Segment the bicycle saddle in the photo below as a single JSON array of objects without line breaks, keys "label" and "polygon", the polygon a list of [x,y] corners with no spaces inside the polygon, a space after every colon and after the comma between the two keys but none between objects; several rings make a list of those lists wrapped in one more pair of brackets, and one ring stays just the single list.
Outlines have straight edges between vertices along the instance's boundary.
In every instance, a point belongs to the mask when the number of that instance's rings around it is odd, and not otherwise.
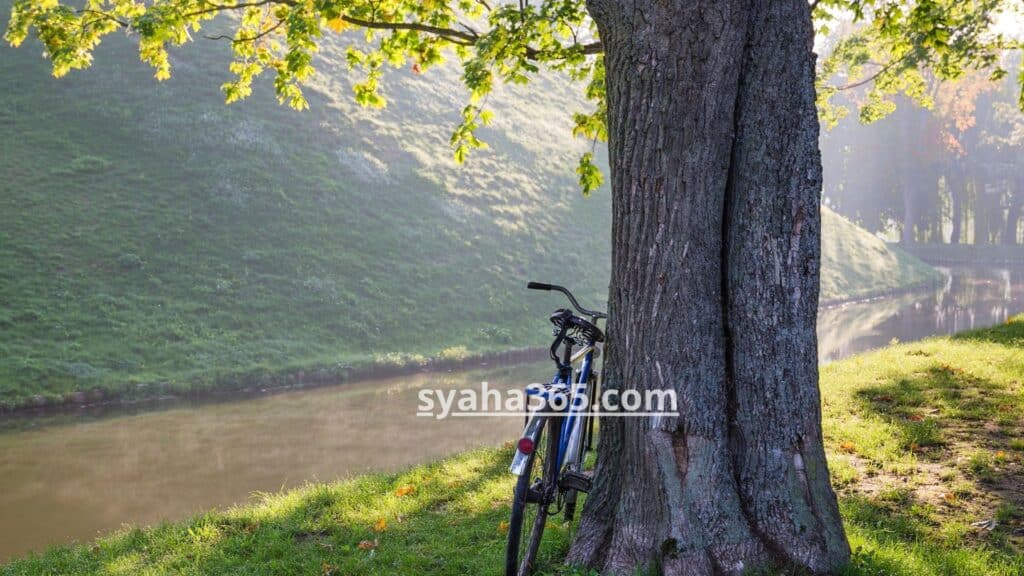
[{"label": "bicycle saddle", "polygon": [[550,316],[550,320],[555,327],[560,330],[565,329],[570,336],[575,337],[582,337],[588,341],[599,342],[604,342],[604,334],[597,326],[587,320],[575,315],[569,309],[558,309]]}]

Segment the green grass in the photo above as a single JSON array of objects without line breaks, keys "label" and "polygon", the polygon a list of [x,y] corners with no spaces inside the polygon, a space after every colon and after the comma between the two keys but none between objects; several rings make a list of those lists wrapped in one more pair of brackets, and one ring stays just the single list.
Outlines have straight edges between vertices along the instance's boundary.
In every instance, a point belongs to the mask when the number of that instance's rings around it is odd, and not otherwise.
[{"label": "green grass", "polygon": [[[1020,483],[1024,450],[1020,443],[1024,407],[1024,315],[995,328],[892,347],[829,365],[823,369],[824,427],[832,472],[854,557],[842,575],[947,576],[1019,576],[1024,573],[1024,487]],[[507,469],[511,446],[476,451],[394,475],[369,475],[334,484],[315,485],[279,494],[255,496],[255,502],[223,511],[213,511],[188,521],[144,529],[128,528],[90,544],[55,548],[41,555],[17,560],[0,569],[2,576],[114,574],[150,575],[289,574],[419,574],[439,576],[500,573],[511,484]],[[573,528],[556,523],[545,535],[542,561],[546,570],[557,573]],[[971,525],[990,518],[997,522],[991,531]]]},{"label": "green grass", "polygon": [[[825,437],[830,450],[830,463],[851,542],[858,550],[850,574],[1024,575],[1024,526],[1019,509],[1024,502],[1022,433],[1024,429],[1024,317],[1018,317],[1004,325],[954,336],[894,346],[829,365],[822,369]],[[989,519],[997,521],[992,532],[971,524]]]},{"label": "green grass", "polygon": [[[481,134],[494,146],[460,169],[446,144],[462,98],[455,69],[440,69],[429,79],[404,71],[390,73],[386,90],[399,105],[377,112],[355,106],[339,46],[331,44],[323,50],[322,77],[310,92],[312,110],[302,114],[279,106],[266,84],[247,102],[226,107],[217,87],[227,78],[227,44],[208,42],[176,52],[174,78],[158,84],[124,38],[114,38],[99,51],[94,69],[55,81],[35,44],[18,50],[0,44],[0,273],[0,408],[30,402],[78,400],[77,391],[141,396],[223,386],[266,386],[297,370],[341,377],[352,367],[420,361],[452,350],[473,353],[544,344],[545,332],[537,322],[561,301],[523,289],[529,278],[568,282],[586,303],[605,299],[609,272],[609,198],[606,190],[584,200],[575,185],[574,158],[587,144],[571,140],[571,90],[544,79],[530,92],[500,89],[490,101],[507,112]],[[7,4],[1,0],[0,21],[6,22]],[[563,226],[574,214],[582,224]]]},{"label": "green grass", "polygon": [[[498,87],[488,103],[501,114],[480,135],[492,145],[460,168],[451,158],[447,140],[466,96],[451,66],[419,76],[405,70],[389,72],[383,84],[392,104],[384,110],[365,110],[354,104],[341,44],[329,40],[320,53],[320,75],[308,93],[312,109],[301,114],[280,106],[264,84],[244,103],[225,107],[218,88],[227,78],[228,45],[206,41],[174,51],[172,80],[158,84],[127,39],[116,37],[99,47],[94,68],[54,81],[36,43],[15,50],[0,42],[0,353],[0,408],[116,395],[139,397],[215,388],[287,384],[301,371],[325,379],[342,378],[354,367],[419,361],[452,349],[473,353],[546,343],[537,321],[562,301],[522,289],[529,278],[569,283],[583,300],[599,306],[606,296],[610,265],[610,203],[607,188],[582,199],[575,182],[574,161],[589,143],[572,140],[569,110],[579,106],[578,90],[546,75],[529,87]],[[859,297],[919,282],[920,267],[826,210],[823,300]],[[9,2],[0,0],[0,22],[6,22]]]},{"label": "green grass", "polygon": [[919,287],[938,282],[940,278],[939,272],[918,259],[872,235],[843,217],[823,207],[821,298],[823,303],[837,302],[854,298],[864,298],[888,295],[904,290],[911,286]]}]

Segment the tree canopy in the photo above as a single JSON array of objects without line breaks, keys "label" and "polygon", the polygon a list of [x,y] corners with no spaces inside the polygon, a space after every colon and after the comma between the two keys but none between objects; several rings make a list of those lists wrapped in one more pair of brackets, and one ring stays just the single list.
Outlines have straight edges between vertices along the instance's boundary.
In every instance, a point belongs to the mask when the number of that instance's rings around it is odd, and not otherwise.
[{"label": "tree canopy", "polygon": [[[315,71],[315,54],[323,34],[361,33],[366,41],[349,45],[347,57],[350,68],[360,70],[364,78],[353,87],[358,103],[379,108],[386,103],[380,88],[382,66],[407,67],[420,74],[449,56],[458,59],[470,98],[450,139],[456,160],[461,162],[472,149],[487,145],[474,134],[493,117],[486,100],[495,82],[524,83],[542,67],[559,71],[580,84],[592,109],[574,112],[575,135],[597,142],[606,139],[606,111],[602,46],[583,0],[556,0],[505,2],[490,0],[79,0],[16,0],[5,39],[17,47],[35,30],[57,77],[93,64],[93,51],[105,36],[121,29],[138,37],[140,58],[154,68],[156,79],[169,79],[172,70],[167,47],[185,44],[199,37],[231,41],[234,57],[229,67],[235,78],[221,86],[229,103],[250,96],[254,79],[270,71],[278,100],[299,110],[308,106],[301,86]],[[896,108],[891,96],[900,92],[925,102],[925,70],[943,79],[954,79],[971,69],[986,69],[996,78],[1006,74],[998,58],[1003,51],[1020,47],[1020,42],[993,31],[998,15],[1012,5],[1011,0],[920,0],[914,3],[891,0],[814,0],[813,6],[821,48],[829,54],[820,64],[819,107],[826,121],[834,122],[848,112],[846,106],[832,104],[834,94],[863,86],[869,87],[858,105],[865,121],[880,118]],[[577,170],[583,193],[589,193],[603,182],[591,151],[582,155]],[[228,34],[208,34],[209,22],[224,12],[234,14]],[[1024,85],[1024,69],[1016,72]]]}]

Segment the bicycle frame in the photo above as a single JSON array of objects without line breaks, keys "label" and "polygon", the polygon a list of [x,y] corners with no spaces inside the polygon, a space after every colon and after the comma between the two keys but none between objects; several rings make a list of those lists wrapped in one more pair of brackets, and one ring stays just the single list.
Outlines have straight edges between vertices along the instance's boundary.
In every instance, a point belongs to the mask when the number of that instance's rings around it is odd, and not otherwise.
[{"label": "bicycle frame", "polygon": [[[567,462],[572,463],[576,461],[582,446],[583,426],[584,418],[580,416],[584,410],[591,411],[593,407],[583,405],[589,398],[589,386],[596,347],[592,344],[586,347],[576,382],[574,383],[567,410],[561,413],[554,413],[546,409],[535,411],[530,415],[521,437],[528,438],[536,445],[544,419],[562,415],[562,426],[556,465],[560,471]],[[529,455],[517,449],[510,468],[511,473],[518,476],[523,474]],[[572,377],[571,364],[567,372],[557,371],[550,384],[569,388]],[[542,390],[534,395],[547,396]],[[570,356],[571,348],[566,355]]]}]

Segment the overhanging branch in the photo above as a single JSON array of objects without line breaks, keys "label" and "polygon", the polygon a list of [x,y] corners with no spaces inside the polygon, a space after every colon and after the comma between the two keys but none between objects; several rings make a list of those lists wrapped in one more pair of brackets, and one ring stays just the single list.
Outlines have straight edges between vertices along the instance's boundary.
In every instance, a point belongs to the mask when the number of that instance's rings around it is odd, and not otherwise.
[{"label": "overhanging branch", "polygon": [[[477,32],[465,24],[461,24],[464,30],[455,29],[415,22],[391,22],[365,19],[343,14],[338,17],[348,24],[369,29],[384,30],[408,30],[426,33],[462,46],[473,46],[486,35]],[[183,14],[185,18],[216,12],[224,12],[273,5],[297,6],[296,0],[254,0],[232,4],[223,4],[212,2],[206,2],[206,7]],[[583,55],[591,55],[603,53],[603,45],[599,40],[585,44],[575,43],[562,48],[565,52],[578,47]],[[531,60],[542,60],[547,56],[551,57],[551,52],[526,45],[525,50],[526,57]],[[86,9],[77,11],[81,13],[89,13],[115,21],[122,27],[129,28],[131,23],[116,18],[104,12]],[[233,39],[237,41],[244,41],[264,36],[268,31],[252,38]],[[223,35],[206,38],[215,39],[224,39]]]}]

